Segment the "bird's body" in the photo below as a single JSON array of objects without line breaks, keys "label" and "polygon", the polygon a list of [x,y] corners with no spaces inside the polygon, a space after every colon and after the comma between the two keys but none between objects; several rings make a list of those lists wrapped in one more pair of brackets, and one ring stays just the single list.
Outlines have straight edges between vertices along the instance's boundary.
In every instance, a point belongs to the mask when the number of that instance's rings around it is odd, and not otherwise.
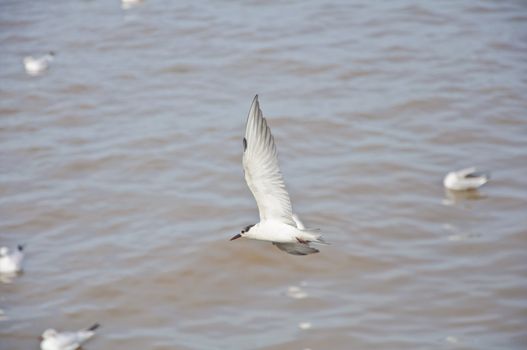
[{"label": "bird's body", "polygon": [[31,56],[26,56],[23,61],[25,70],[28,75],[35,76],[41,74],[49,68],[49,64],[53,61],[55,53],[51,52],[43,56],[35,58]]},{"label": "bird's body", "polygon": [[476,168],[473,167],[469,168],[463,169],[451,172],[446,175],[443,181],[444,186],[448,189],[456,191],[475,190],[483,185],[488,182],[489,178],[488,174],[477,172]]},{"label": "bird's body", "polygon": [[4,247],[0,248],[0,273],[9,274],[14,274],[23,270],[23,258],[24,260],[23,246],[19,245],[16,250],[10,253],[8,248]]},{"label": "bird's body", "polygon": [[[284,243],[277,242],[273,242],[273,246],[274,245],[281,250],[294,255],[306,255],[320,252],[319,250],[310,246],[309,243],[304,243],[298,242],[289,242],[291,243],[283,242]],[[304,225],[295,213],[292,217],[296,225],[299,230],[306,230]],[[321,241],[318,243],[322,243]],[[318,239],[320,240],[320,237]]]},{"label": "bird's body", "polygon": [[255,96],[249,112],[243,144],[244,149],[243,164],[245,179],[256,200],[260,215],[260,222],[254,225],[247,226],[240,234],[234,236],[231,240],[242,237],[271,242],[280,249],[291,254],[300,255],[305,255],[319,252],[308,245],[312,242],[325,244],[317,230],[306,229],[297,217],[293,216],[291,202],[279,168],[276,147],[270,130],[259,106],[258,96]]},{"label": "bird's body", "polygon": [[320,235],[315,232],[311,232],[308,230],[303,230],[291,225],[275,220],[265,220],[257,224],[250,229],[250,235],[246,237],[249,238],[258,240],[269,241],[279,243],[289,243],[310,242],[317,241]]},{"label": "bird's body", "polygon": [[81,347],[82,343],[83,344],[95,335],[95,331],[99,326],[98,324],[94,324],[93,326],[87,329],[74,332],[62,332],[60,333],[53,329],[49,329],[45,331],[42,335],[42,340],[40,346],[42,350],[75,350]]}]

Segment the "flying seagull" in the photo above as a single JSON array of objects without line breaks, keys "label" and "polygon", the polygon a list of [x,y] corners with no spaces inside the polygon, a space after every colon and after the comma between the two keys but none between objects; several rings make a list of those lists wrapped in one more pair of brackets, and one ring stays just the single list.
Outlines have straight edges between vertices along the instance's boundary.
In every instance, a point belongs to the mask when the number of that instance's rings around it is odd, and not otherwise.
[{"label": "flying seagull", "polygon": [[252,103],[248,116],[245,135],[243,142],[243,165],[246,181],[257,203],[260,217],[260,222],[256,224],[247,226],[241,230],[240,234],[235,235],[231,240],[237,239],[241,237],[271,242],[280,249],[294,255],[306,255],[319,252],[318,250],[310,246],[310,243],[326,244],[318,230],[306,229],[300,221],[293,214],[290,198],[285,186],[283,178],[279,168],[276,147],[270,130],[259,106],[257,94]]},{"label": "flying seagull", "polygon": [[41,340],[40,346],[41,350],[75,350],[80,348],[84,343],[95,335],[95,330],[100,326],[97,323],[89,328],[75,332],[64,332],[60,333],[53,329],[49,329],[44,332],[41,337],[42,341]]},{"label": "flying seagull", "polygon": [[448,189],[458,191],[471,190],[475,190],[483,185],[488,182],[489,178],[488,174],[477,171],[475,167],[468,168],[451,172],[446,175],[443,182],[444,186]]},{"label": "flying seagull", "polygon": [[10,253],[8,247],[0,247],[0,273],[9,274],[14,274],[18,272],[22,271],[22,265],[24,257],[23,248],[25,247],[22,245],[18,245],[16,250]]}]

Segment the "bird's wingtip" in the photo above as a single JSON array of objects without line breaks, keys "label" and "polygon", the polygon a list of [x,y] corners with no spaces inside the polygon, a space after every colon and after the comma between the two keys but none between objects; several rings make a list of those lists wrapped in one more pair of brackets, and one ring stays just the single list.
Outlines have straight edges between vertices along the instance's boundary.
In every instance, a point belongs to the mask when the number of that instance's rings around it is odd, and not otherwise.
[{"label": "bird's wingtip", "polygon": [[257,106],[259,109],[259,102],[258,95],[257,93],[253,99],[252,104],[252,106]]},{"label": "bird's wingtip", "polygon": [[93,331],[100,327],[100,324],[98,323],[96,323],[87,329],[90,331]]}]

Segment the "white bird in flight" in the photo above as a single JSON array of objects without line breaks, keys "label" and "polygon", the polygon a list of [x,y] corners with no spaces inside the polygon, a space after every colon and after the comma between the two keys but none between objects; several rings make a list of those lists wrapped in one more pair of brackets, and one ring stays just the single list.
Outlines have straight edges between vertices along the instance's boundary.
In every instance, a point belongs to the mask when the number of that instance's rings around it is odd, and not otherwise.
[{"label": "white bird in flight", "polygon": [[473,190],[478,188],[488,182],[489,178],[488,174],[477,171],[475,167],[468,168],[455,171],[451,172],[446,175],[443,181],[444,186],[448,189],[456,191]]},{"label": "white bird in flight", "polygon": [[10,253],[8,247],[0,247],[0,273],[9,274],[14,274],[18,272],[22,271],[22,265],[24,257],[23,249],[23,245],[18,245],[16,250]]},{"label": "white bird in flight", "polygon": [[50,51],[49,53],[41,57],[35,58],[31,56],[26,56],[23,60],[24,67],[27,74],[31,76],[35,76],[39,75],[49,68],[50,63],[54,60],[54,56],[55,56],[54,52]]},{"label": "white bird in flight", "polygon": [[75,332],[64,332],[60,333],[53,329],[49,329],[44,332],[41,337],[42,341],[41,340],[40,346],[41,350],[74,350],[78,349],[88,340],[94,336],[96,330],[99,326],[99,324],[95,324],[89,328]]},{"label": "white bird in flight", "polygon": [[231,238],[232,241],[241,237],[271,242],[280,249],[294,255],[306,255],[319,252],[318,250],[310,246],[310,243],[328,244],[322,239],[318,230],[306,229],[300,221],[293,213],[290,198],[285,186],[278,164],[277,152],[273,137],[259,106],[257,94],[252,103],[247,120],[245,136],[243,140],[244,151],[243,156],[243,164],[246,181],[257,203],[261,222],[246,227],[238,234]]}]

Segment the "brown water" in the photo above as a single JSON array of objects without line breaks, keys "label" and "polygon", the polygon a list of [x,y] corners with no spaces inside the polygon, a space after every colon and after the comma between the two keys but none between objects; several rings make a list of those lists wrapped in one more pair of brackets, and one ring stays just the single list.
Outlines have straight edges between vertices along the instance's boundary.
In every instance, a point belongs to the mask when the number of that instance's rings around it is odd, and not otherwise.
[{"label": "brown water", "polygon": [[[101,322],[101,331],[85,348],[89,349],[527,349],[527,5],[526,1],[382,2],[359,1],[325,4],[314,1],[191,2],[145,1],[143,5],[124,12],[117,1],[1,1],[0,9],[0,245],[27,244],[26,272],[9,283],[0,283],[0,349],[38,349],[38,337],[45,328],[74,329]],[[245,117],[254,93],[260,93],[260,101],[276,139],[282,168],[295,210],[310,227],[320,227],[331,245],[321,247],[321,253],[306,257],[289,256],[266,243],[228,239],[246,225],[258,221],[255,203],[242,177],[241,156]],[[492,171],[492,181],[475,195],[444,193],[441,182],[446,171],[472,165]],[[57,59],[46,74],[32,79],[23,72],[22,56],[56,50]]]}]

